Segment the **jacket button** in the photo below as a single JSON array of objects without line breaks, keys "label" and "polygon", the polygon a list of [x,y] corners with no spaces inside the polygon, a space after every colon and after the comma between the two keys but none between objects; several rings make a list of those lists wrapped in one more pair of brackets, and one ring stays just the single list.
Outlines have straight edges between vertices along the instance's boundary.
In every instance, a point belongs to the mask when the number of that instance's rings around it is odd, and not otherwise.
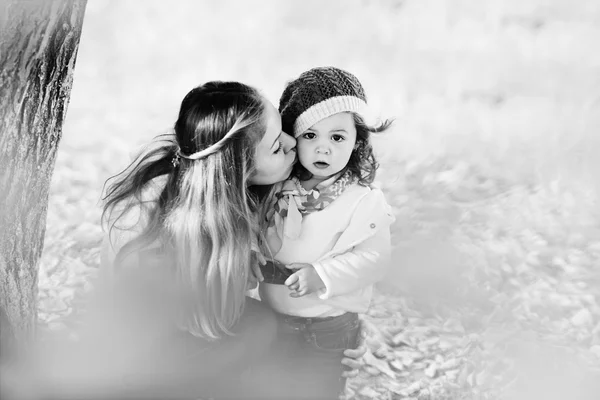
[{"label": "jacket button", "polygon": [[370,226],[370,228],[375,228],[376,226],[376,224],[375,223],[371,223]]}]

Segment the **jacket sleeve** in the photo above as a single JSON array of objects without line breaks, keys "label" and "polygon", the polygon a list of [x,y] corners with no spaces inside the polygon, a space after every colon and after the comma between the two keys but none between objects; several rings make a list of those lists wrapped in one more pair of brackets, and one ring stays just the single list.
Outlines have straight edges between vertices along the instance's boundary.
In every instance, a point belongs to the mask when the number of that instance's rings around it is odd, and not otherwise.
[{"label": "jacket sleeve", "polygon": [[326,299],[358,290],[375,283],[383,278],[387,272],[390,264],[391,249],[390,226],[394,219],[389,205],[385,201],[383,195],[380,191],[379,194],[360,202],[354,212],[355,214],[346,231],[351,230],[352,237],[359,238],[357,242],[346,251],[317,261],[312,264],[325,285],[325,289],[319,293],[319,298]]}]

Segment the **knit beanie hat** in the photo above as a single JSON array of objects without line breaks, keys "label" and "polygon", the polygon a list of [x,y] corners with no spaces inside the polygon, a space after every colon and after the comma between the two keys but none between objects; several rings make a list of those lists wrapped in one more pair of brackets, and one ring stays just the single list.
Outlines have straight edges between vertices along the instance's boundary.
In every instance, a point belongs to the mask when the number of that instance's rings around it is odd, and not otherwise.
[{"label": "knit beanie hat", "polygon": [[355,112],[363,116],[367,111],[366,95],[359,80],[349,72],[333,67],[317,67],[303,73],[296,79],[288,83],[280,99],[279,106],[284,131],[296,137],[316,123],[332,115],[342,112]]}]

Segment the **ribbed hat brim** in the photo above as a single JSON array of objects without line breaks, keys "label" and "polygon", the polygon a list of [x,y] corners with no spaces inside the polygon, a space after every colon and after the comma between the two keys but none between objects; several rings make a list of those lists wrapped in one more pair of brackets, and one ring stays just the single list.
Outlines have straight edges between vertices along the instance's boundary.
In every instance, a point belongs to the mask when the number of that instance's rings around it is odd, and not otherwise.
[{"label": "ribbed hat brim", "polygon": [[297,118],[294,124],[294,129],[293,136],[297,137],[313,125],[318,122],[335,114],[342,112],[354,112],[360,115],[364,118],[368,118],[370,114],[367,103],[358,97],[346,95],[347,96],[337,96],[329,98],[310,107]]}]

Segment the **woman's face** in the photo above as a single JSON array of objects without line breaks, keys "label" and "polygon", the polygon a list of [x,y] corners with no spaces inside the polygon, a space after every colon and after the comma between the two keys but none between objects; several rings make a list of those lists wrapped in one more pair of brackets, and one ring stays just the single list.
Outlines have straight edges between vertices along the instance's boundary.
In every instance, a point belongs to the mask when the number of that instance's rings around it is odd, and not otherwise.
[{"label": "woman's face", "polygon": [[281,117],[278,111],[269,101],[265,100],[265,111],[264,115],[266,131],[262,139],[256,147],[254,165],[255,163],[255,171],[249,180],[249,185],[270,185],[284,180],[289,177],[293,166],[296,160],[296,140],[292,137],[282,131]]}]

